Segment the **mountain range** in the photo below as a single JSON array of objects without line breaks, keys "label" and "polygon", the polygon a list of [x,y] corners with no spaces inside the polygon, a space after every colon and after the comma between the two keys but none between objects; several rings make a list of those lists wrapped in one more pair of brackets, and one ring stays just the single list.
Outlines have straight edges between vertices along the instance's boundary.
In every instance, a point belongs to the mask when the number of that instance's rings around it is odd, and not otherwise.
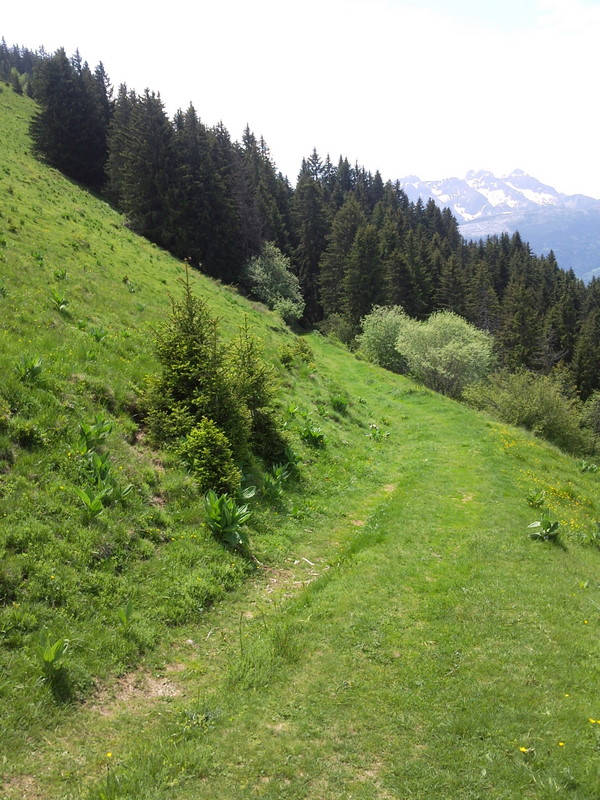
[{"label": "mountain range", "polygon": [[442,208],[449,208],[458,221],[461,234],[466,238],[475,240],[504,232],[513,233],[518,231],[537,255],[548,254],[552,249],[562,269],[571,269],[580,277],[587,281],[595,275],[600,277],[600,201],[581,194],[567,195],[518,169],[500,178],[487,170],[471,171],[463,178],[454,177],[433,181],[423,181],[415,175],[400,179],[400,184],[411,201],[416,202],[420,197],[425,204],[431,198]]}]

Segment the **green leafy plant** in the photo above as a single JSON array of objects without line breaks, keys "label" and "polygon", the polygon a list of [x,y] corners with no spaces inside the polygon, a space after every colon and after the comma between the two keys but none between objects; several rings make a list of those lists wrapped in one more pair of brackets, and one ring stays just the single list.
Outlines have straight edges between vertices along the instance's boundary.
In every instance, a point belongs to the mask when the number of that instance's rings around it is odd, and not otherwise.
[{"label": "green leafy plant", "polygon": [[114,479],[111,485],[111,491],[108,497],[111,502],[117,502],[123,504],[125,499],[133,490],[133,484],[119,485]]},{"label": "green leafy plant", "polygon": [[84,454],[94,450],[104,442],[112,431],[112,422],[104,417],[101,413],[95,416],[94,422],[90,424],[84,423],[80,423],[80,432],[82,447],[82,451]]},{"label": "green leafy plant", "polygon": [[366,434],[367,437],[377,442],[381,442],[389,437],[389,432],[385,432],[380,429],[374,422],[369,425],[369,433]]},{"label": "green leafy plant", "polygon": [[35,383],[39,378],[43,369],[42,364],[42,358],[40,357],[25,355],[21,355],[19,361],[14,368],[19,380],[25,383]]},{"label": "green leafy plant", "polygon": [[128,632],[130,628],[133,612],[133,600],[130,598],[125,605],[117,609],[117,616],[120,623],[124,631]]},{"label": "green leafy plant", "polygon": [[579,468],[581,472],[586,472],[597,473],[600,468],[597,464],[590,462],[586,461],[585,459],[581,459],[578,463]]},{"label": "green leafy plant", "polygon": [[68,276],[67,274],[67,270],[65,269],[58,269],[54,271],[54,276],[56,280],[66,280]]},{"label": "green leafy plant", "polygon": [[55,638],[47,631],[43,631],[40,635],[37,650],[38,656],[41,662],[42,670],[47,679],[52,679],[58,673],[63,666],[64,658],[69,646],[69,641],[64,638]]},{"label": "green leafy plant", "polygon": [[51,302],[55,309],[61,313],[66,311],[69,302],[67,298],[65,297],[55,289],[51,289]]},{"label": "green leafy plant", "polygon": [[244,278],[254,296],[272,309],[276,310],[287,323],[301,319],[305,304],[301,292],[298,278],[292,270],[290,260],[272,242],[265,242],[260,253],[249,261],[246,267]]},{"label": "green leafy plant", "polygon": [[102,342],[108,335],[108,330],[100,325],[99,327],[90,327],[89,332],[93,339],[97,342]]},{"label": "green leafy plant", "polygon": [[112,466],[110,462],[110,457],[108,453],[98,454],[93,450],[89,450],[89,460],[97,485],[102,486],[106,485],[110,478],[111,474]]},{"label": "green leafy plant", "polygon": [[546,497],[546,491],[542,489],[537,491],[532,491],[526,495],[526,501],[529,506],[533,508],[541,508],[544,506]]},{"label": "green leafy plant", "polygon": [[231,546],[238,549],[246,549],[249,545],[249,537],[243,526],[251,519],[252,513],[246,504],[240,506],[235,499],[226,494],[218,495],[211,489],[204,497],[204,506],[207,516],[207,524],[212,533],[219,539]]},{"label": "green leafy plant", "polygon": [[528,525],[528,529],[534,529],[530,535],[530,538],[545,541],[556,540],[559,535],[559,522],[556,520],[552,520],[548,511],[547,510],[542,513],[540,520],[535,521]]},{"label": "green leafy plant", "polygon": [[307,418],[304,428],[300,431],[300,436],[303,441],[313,447],[317,448],[321,448],[325,446],[326,442],[325,434],[321,428],[315,425],[309,420]]},{"label": "green leafy plant", "polygon": [[84,505],[87,519],[89,520],[98,517],[103,511],[107,502],[113,493],[113,486],[102,488],[98,491],[81,489],[77,486],[75,489],[77,495]]},{"label": "green leafy plant", "polygon": [[252,485],[244,488],[240,488],[237,493],[238,500],[243,501],[248,500],[252,498],[256,495],[256,486]]},{"label": "green leafy plant", "polygon": [[291,474],[290,468],[288,464],[274,464],[271,468],[264,476],[263,481],[263,493],[272,500],[278,500],[284,495],[284,485],[289,478]]}]

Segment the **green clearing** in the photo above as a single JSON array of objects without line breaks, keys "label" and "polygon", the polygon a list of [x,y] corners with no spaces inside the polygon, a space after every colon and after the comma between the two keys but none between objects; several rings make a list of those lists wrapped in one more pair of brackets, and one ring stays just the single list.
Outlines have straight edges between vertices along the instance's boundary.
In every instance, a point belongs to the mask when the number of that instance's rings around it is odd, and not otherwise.
[{"label": "green clearing", "polygon": [[[248,318],[280,382],[280,412],[298,459],[298,474],[278,501],[254,500],[250,539],[259,567],[217,543],[206,530],[202,501],[190,479],[169,454],[150,450],[138,422],[137,390],[156,366],[150,346],[152,329],[170,310],[169,296],[178,294],[182,265],[129,231],[113,209],[31,158],[25,129],[34,105],[5,88],[0,94],[0,709],[0,797],[49,799],[334,798],[597,798],[600,794],[600,722],[599,677],[600,553],[595,543],[600,479],[554,448],[359,360],[318,334],[295,338],[273,313],[196,274],[193,289],[206,300],[228,337]],[[89,486],[88,464],[80,453],[80,426],[99,418],[110,426],[103,444],[121,486],[134,486],[128,496],[89,521],[76,490]],[[552,517],[561,521],[561,545],[530,540],[527,525],[540,517],[524,498],[543,488]],[[42,630],[69,640],[60,681],[45,679],[37,642]],[[302,432],[312,425],[323,430],[325,447],[312,447]]]}]

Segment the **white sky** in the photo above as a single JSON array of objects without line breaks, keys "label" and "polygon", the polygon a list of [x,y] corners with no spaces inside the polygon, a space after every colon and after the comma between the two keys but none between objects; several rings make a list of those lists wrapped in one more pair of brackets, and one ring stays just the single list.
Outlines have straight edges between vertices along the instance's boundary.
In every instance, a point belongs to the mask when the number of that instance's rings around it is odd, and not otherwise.
[{"label": "white sky", "polygon": [[92,4],[71,0],[30,0],[27,4],[3,3],[0,31],[9,45],[17,43],[34,49],[43,44],[50,53],[62,45],[70,56],[76,47],[93,68],[102,59],[115,89],[121,81],[140,92],[147,87],[160,92],[169,113],[192,102],[205,124],[224,123],[233,139],[240,139],[247,122],[256,135],[264,135],[277,166],[294,183],[302,160],[315,146],[322,157],[329,153],[335,163],[341,154],[373,171],[379,169],[385,181],[414,173],[425,180],[464,175],[468,169],[488,169],[499,175],[520,168],[565,193],[581,193],[600,198],[599,125],[600,0],[301,0],[175,0],[154,4],[137,0],[106,0]]}]

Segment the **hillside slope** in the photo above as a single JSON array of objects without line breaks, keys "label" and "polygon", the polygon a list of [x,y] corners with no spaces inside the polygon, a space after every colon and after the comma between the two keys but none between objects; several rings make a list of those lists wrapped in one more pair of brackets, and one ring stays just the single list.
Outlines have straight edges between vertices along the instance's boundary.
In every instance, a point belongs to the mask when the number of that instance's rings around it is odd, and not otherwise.
[{"label": "hillside slope", "polygon": [[[148,448],[139,409],[139,388],[157,366],[151,348],[152,330],[169,312],[183,266],[129,231],[113,209],[30,157],[26,131],[33,104],[5,90],[0,93],[0,375],[0,744],[3,754],[0,796],[8,798],[268,798],[525,797],[596,797],[600,790],[597,695],[600,615],[597,479],[559,451],[368,364],[320,336],[294,337],[271,312],[194,273],[193,290],[206,300],[229,338],[246,319],[260,338],[279,384],[280,415],[298,460],[298,473],[275,502],[265,497],[260,474],[249,538],[259,566],[210,537],[195,484],[170,454]],[[76,491],[87,484],[86,463],[81,454],[80,425],[106,423],[105,447],[121,486],[133,486],[129,495],[90,520]],[[526,494],[544,489],[552,517],[561,521],[562,547],[529,539],[527,525],[541,513],[526,504]],[[52,640],[69,639],[60,681],[45,678],[37,641],[45,630]],[[309,427],[324,433],[324,447],[307,444]]]}]

